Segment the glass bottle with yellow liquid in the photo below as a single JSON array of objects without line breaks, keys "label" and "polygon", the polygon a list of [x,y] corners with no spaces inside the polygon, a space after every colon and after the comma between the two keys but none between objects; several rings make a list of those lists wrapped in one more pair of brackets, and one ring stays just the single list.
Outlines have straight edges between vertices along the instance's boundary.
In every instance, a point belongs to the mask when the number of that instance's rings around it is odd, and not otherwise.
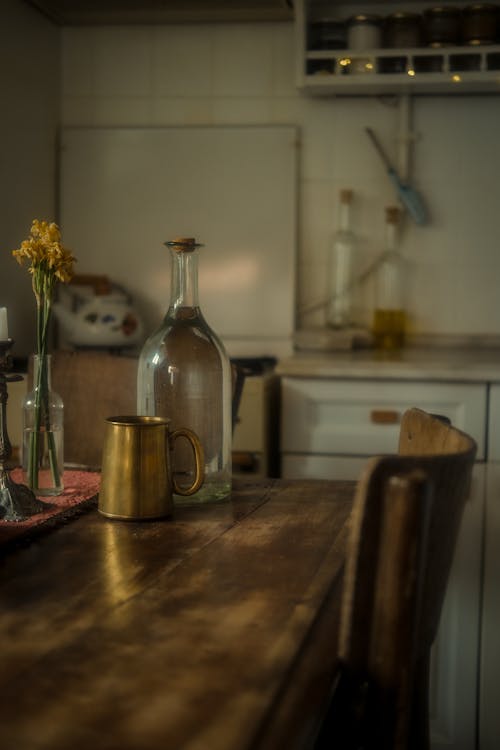
[{"label": "glass bottle with yellow liquid", "polygon": [[402,258],[398,250],[399,242],[399,229],[401,212],[399,208],[394,206],[388,206],[385,213],[385,248],[377,271],[375,297],[375,306],[373,324],[373,334],[375,347],[382,350],[391,351],[396,351],[404,347],[407,324],[407,317],[403,302],[404,296],[402,266]]}]

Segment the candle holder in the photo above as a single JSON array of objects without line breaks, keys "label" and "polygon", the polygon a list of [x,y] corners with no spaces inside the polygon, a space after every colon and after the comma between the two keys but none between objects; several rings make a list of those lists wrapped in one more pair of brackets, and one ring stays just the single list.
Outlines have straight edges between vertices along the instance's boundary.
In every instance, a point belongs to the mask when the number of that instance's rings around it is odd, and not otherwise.
[{"label": "candle holder", "polygon": [[12,369],[12,360],[9,352],[14,342],[11,338],[0,342],[0,520],[9,521],[22,521],[45,510],[47,506],[36,498],[34,494],[26,485],[14,483],[5,467],[5,463],[10,456],[12,450],[7,430],[6,413],[6,408],[8,396],[7,389],[7,383],[22,380],[22,375],[5,375]]}]

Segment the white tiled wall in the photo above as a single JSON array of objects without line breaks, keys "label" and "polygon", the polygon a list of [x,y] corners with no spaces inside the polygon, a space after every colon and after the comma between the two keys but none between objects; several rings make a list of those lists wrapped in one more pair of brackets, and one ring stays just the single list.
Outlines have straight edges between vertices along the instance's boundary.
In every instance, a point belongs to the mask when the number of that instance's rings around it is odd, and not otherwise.
[{"label": "white tiled wall", "polygon": [[[340,187],[351,187],[355,192],[354,223],[359,236],[361,267],[379,250],[383,241],[383,208],[394,201],[393,189],[363,127],[372,126],[394,159],[398,148],[398,102],[396,98],[311,98],[298,94],[294,80],[293,24],[289,23],[264,23],[82,28],[65,28],[62,32],[62,73],[61,118],[63,125],[130,125],[291,123],[299,125],[302,137],[299,176],[298,308],[302,309],[323,298],[327,251],[335,221],[336,199]],[[432,220],[429,226],[417,227],[407,220],[401,241],[408,267],[408,306],[414,329],[420,333],[500,334],[500,306],[497,288],[500,282],[500,208],[498,131],[500,120],[500,96],[415,97],[412,114],[416,139],[413,151],[413,181],[425,198]],[[362,299],[367,321],[372,300],[369,283],[363,290]],[[322,323],[323,312],[300,316],[303,324]]]},{"label": "white tiled wall", "polygon": [[[65,125],[139,125],[257,123],[297,123],[301,129],[298,279],[299,309],[323,298],[328,244],[334,226],[336,197],[341,186],[355,190],[354,221],[359,234],[361,266],[379,250],[383,239],[383,208],[394,200],[392,187],[363,129],[367,125],[373,127],[394,159],[397,155],[399,111],[396,98],[314,99],[299,95],[294,84],[293,24],[289,23],[232,25],[228,24],[129,28],[65,29],[63,35],[63,77],[62,118]],[[500,333],[500,305],[497,290],[500,280],[500,197],[499,96],[459,97],[421,97],[414,100],[413,120],[416,139],[413,154],[413,177],[431,212],[432,224],[419,228],[407,221],[402,240],[408,268],[408,305],[416,332],[457,334]],[[361,295],[367,321],[372,300],[369,283]],[[323,322],[322,311],[300,317],[305,325]]]}]

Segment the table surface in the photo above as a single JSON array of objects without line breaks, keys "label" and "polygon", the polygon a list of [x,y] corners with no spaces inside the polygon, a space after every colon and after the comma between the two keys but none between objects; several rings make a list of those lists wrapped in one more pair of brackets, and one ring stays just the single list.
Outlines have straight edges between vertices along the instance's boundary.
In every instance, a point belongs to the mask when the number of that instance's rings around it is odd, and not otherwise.
[{"label": "table surface", "polygon": [[336,668],[335,648],[347,526],[354,486],[351,482],[269,480],[236,484],[230,502],[210,506],[176,508],[173,520],[139,523],[110,521],[94,509],[3,556],[0,572],[0,632],[1,637],[0,716],[2,747],[20,750],[145,750],[232,750],[307,747],[316,730]]}]

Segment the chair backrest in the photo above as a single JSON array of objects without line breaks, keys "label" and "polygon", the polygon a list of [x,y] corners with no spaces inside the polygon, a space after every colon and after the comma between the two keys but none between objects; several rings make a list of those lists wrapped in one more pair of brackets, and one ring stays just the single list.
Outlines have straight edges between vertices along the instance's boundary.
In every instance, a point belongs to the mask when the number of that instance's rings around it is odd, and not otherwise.
[{"label": "chair backrest", "polygon": [[428,747],[428,674],[430,651],[437,629],[464,505],[469,492],[476,445],[471,437],[421,410],[411,408],[403,417],[400,434],[399,455],[374,458],[369,462],[357,488],[348,546],[338,654],[350,685],[348,703],[359,719],[343,727],[355,747],[409,748]]},{"label": "chair backrest", "polygon": [[95,351],[80,350],[73,352],[57,351],[52,354],[52,388],[62,397],[64,405],[64,462],[80,464],[97,468],[101,466],[105,423],[105,419],[110,416],[136,413],[137,373],[137,358]]},{"label": "chair backrest", "polygon": [[[137,376],[138,358],[90,350],[79,350],[74,352],[57,351],[52,354],[52,388],[63,398],[64,408],[64,459],[66,463],[81,464],[97,468],[101,466],[105,423],[105,419],[110,416],[130,414],[137,414]],[[233,430],[235,425],[245,377],[244,370],[232,363],[232,414]]]}]

